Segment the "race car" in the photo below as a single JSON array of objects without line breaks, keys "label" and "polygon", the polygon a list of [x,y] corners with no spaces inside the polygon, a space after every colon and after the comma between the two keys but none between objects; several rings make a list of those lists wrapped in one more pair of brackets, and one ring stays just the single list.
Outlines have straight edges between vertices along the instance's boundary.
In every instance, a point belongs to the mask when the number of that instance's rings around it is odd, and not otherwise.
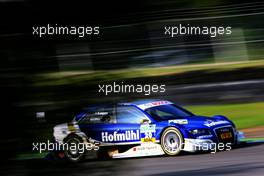
[{"label": "race car", "polygon": [[[212,117],[198,116],[175,104],[166,100],[138,100],[131,102],[121,102],[119,103],[88,107],[74,117],[73,121],[55,126],[53,134],[56,142],[62,144],[92,144],[91,150],[96,148],[96,153],[98,157],[122,158],[127,157],[134,157],[160,155],[177,155],[182,151],[193,152],[203,150],[211,150],[221,143],[224,148],[229,148],[234,145],[239,143],[240,139],[244,137],[242,132],[237,131],[234,123],[224,116],[218,115]],[[89,151],[82,152],[78,147],[74,148],[68,147],[64,151],[66,158],[73,162],[83,160]]]}]

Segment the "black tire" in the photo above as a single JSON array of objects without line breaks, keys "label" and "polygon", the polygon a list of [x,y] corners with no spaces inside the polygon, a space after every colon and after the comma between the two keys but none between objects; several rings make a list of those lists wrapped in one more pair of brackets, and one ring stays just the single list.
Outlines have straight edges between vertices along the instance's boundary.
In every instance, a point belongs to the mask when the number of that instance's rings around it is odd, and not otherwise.
[{"label": "black tire", "polygon": [[[83,144],[81,145],[84,145],[83,140],[82,138],[76,135],[69,135],[64,141],[64,143],[66,143],[68,147],[65,147],[64,150],[65,155],[67,159],[71,162],[79,162],[85,159],[86,151],[83,146],[81,150],[78,150],[81,148],[79,148],[76,146]],[[74,145],[75,145],[76,147],[70,147]],[[77,150],[74,150],[75,149]]]},{"label": "black tire", "polygon": [[161,146],[163,150],[166,155],[174,156],[179,154],[183,148],[184,141],[181,133],[177,128],[171,127],[167,127],[162,134],[161,139]]}]

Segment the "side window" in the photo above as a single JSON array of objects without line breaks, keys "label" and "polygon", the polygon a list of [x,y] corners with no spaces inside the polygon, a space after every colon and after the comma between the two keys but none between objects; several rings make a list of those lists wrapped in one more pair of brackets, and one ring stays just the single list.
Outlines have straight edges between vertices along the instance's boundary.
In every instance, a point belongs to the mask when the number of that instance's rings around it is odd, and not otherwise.
[{"label": "side window", "polygon": [[134,107],[130,106],[118,106],[117,109],[117,123],[135,123],[137,124],[141,123],[144,119],[149,119],[144,113]]},{"label": "side window", "polygon": [[115,118],[114,108],[112,107],[100,107],[90,110],[86,113],[83,116],[80,120],[79,123],[93,124],[96,123],[115,123],[116,119]]}]

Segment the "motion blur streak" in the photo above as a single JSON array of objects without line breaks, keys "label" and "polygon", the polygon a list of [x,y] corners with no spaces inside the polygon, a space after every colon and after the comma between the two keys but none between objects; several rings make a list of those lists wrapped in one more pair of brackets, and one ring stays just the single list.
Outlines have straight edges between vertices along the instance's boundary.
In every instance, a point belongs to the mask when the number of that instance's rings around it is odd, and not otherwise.
[{"label": "motion blur streak", "polygon": [[[76,165],[68,165],[62,161],[57,163],[31,159],[44,157],[31,152],[32,142],[44,142],[52,138],[52,126],[72,120],[74,115],[83,108],[90,104],[134,99],[151,98],[167,99],[181,105],[189,106],[197,114],[204,113],[209,116],[219,114],[226,115],[237,124],[238,129],[248,128],[247,132],[254,131],[258,137],[264,137],[263,130],[264,124],[263,107],[264,97],[263,93],[264,87],[263,77],[264,73],[264,1],[231,0],[203,1],[138,0],[118,2],[111,1],[103,2],[99,0],[92,2],[88,5],[71,1],[59,3],[50,0],[28,1],[8,1],[0,0],[0,14],[1,18],[0,35],[0,89],[2,104],[1,110],[2,114],[1,140],[0,144],[2,148],[1,158],[13,159],[1,167],[1,175],[73,175],[104,175],[109,174],[126,175],[214,175],[263,175],[263,144],[256,145],[225,152],[220,152],[215,155],[187,155],[176,157],[165,157],[103,161],[94,160]],[[100,26],[100,35],[78,38],[71,36],[44,36],[40,38],[32,35],[32,26],[42,26],[46,24],[68,26]],[[171,37],[164,35],[164,26],[176,26],[180,24],[194,26],[232,26],[232,34],[227,36],[218,36],[214,38],[208,36],[190,35]],[[98,92],[98,85],[108,85],[114,82],[124,82],[129,85],[144,84],[166,85],[166,92],[160,92],[154,93],[147,97],[143,94],[120,93],[107,96]]]}]

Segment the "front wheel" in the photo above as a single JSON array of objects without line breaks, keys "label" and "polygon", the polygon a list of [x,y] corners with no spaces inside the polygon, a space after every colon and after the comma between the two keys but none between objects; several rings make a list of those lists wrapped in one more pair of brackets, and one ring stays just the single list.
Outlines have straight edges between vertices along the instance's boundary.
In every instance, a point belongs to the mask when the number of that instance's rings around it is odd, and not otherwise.
[{"label": "front wheel", "polygon": [[161,141],[161,146],[166,155],[174,156],[179,154],[183,147],[183,138],[181,132],[177,129],[173,127],[168,127],[170,128],[165,129],[163,133],[162,132]]}]

